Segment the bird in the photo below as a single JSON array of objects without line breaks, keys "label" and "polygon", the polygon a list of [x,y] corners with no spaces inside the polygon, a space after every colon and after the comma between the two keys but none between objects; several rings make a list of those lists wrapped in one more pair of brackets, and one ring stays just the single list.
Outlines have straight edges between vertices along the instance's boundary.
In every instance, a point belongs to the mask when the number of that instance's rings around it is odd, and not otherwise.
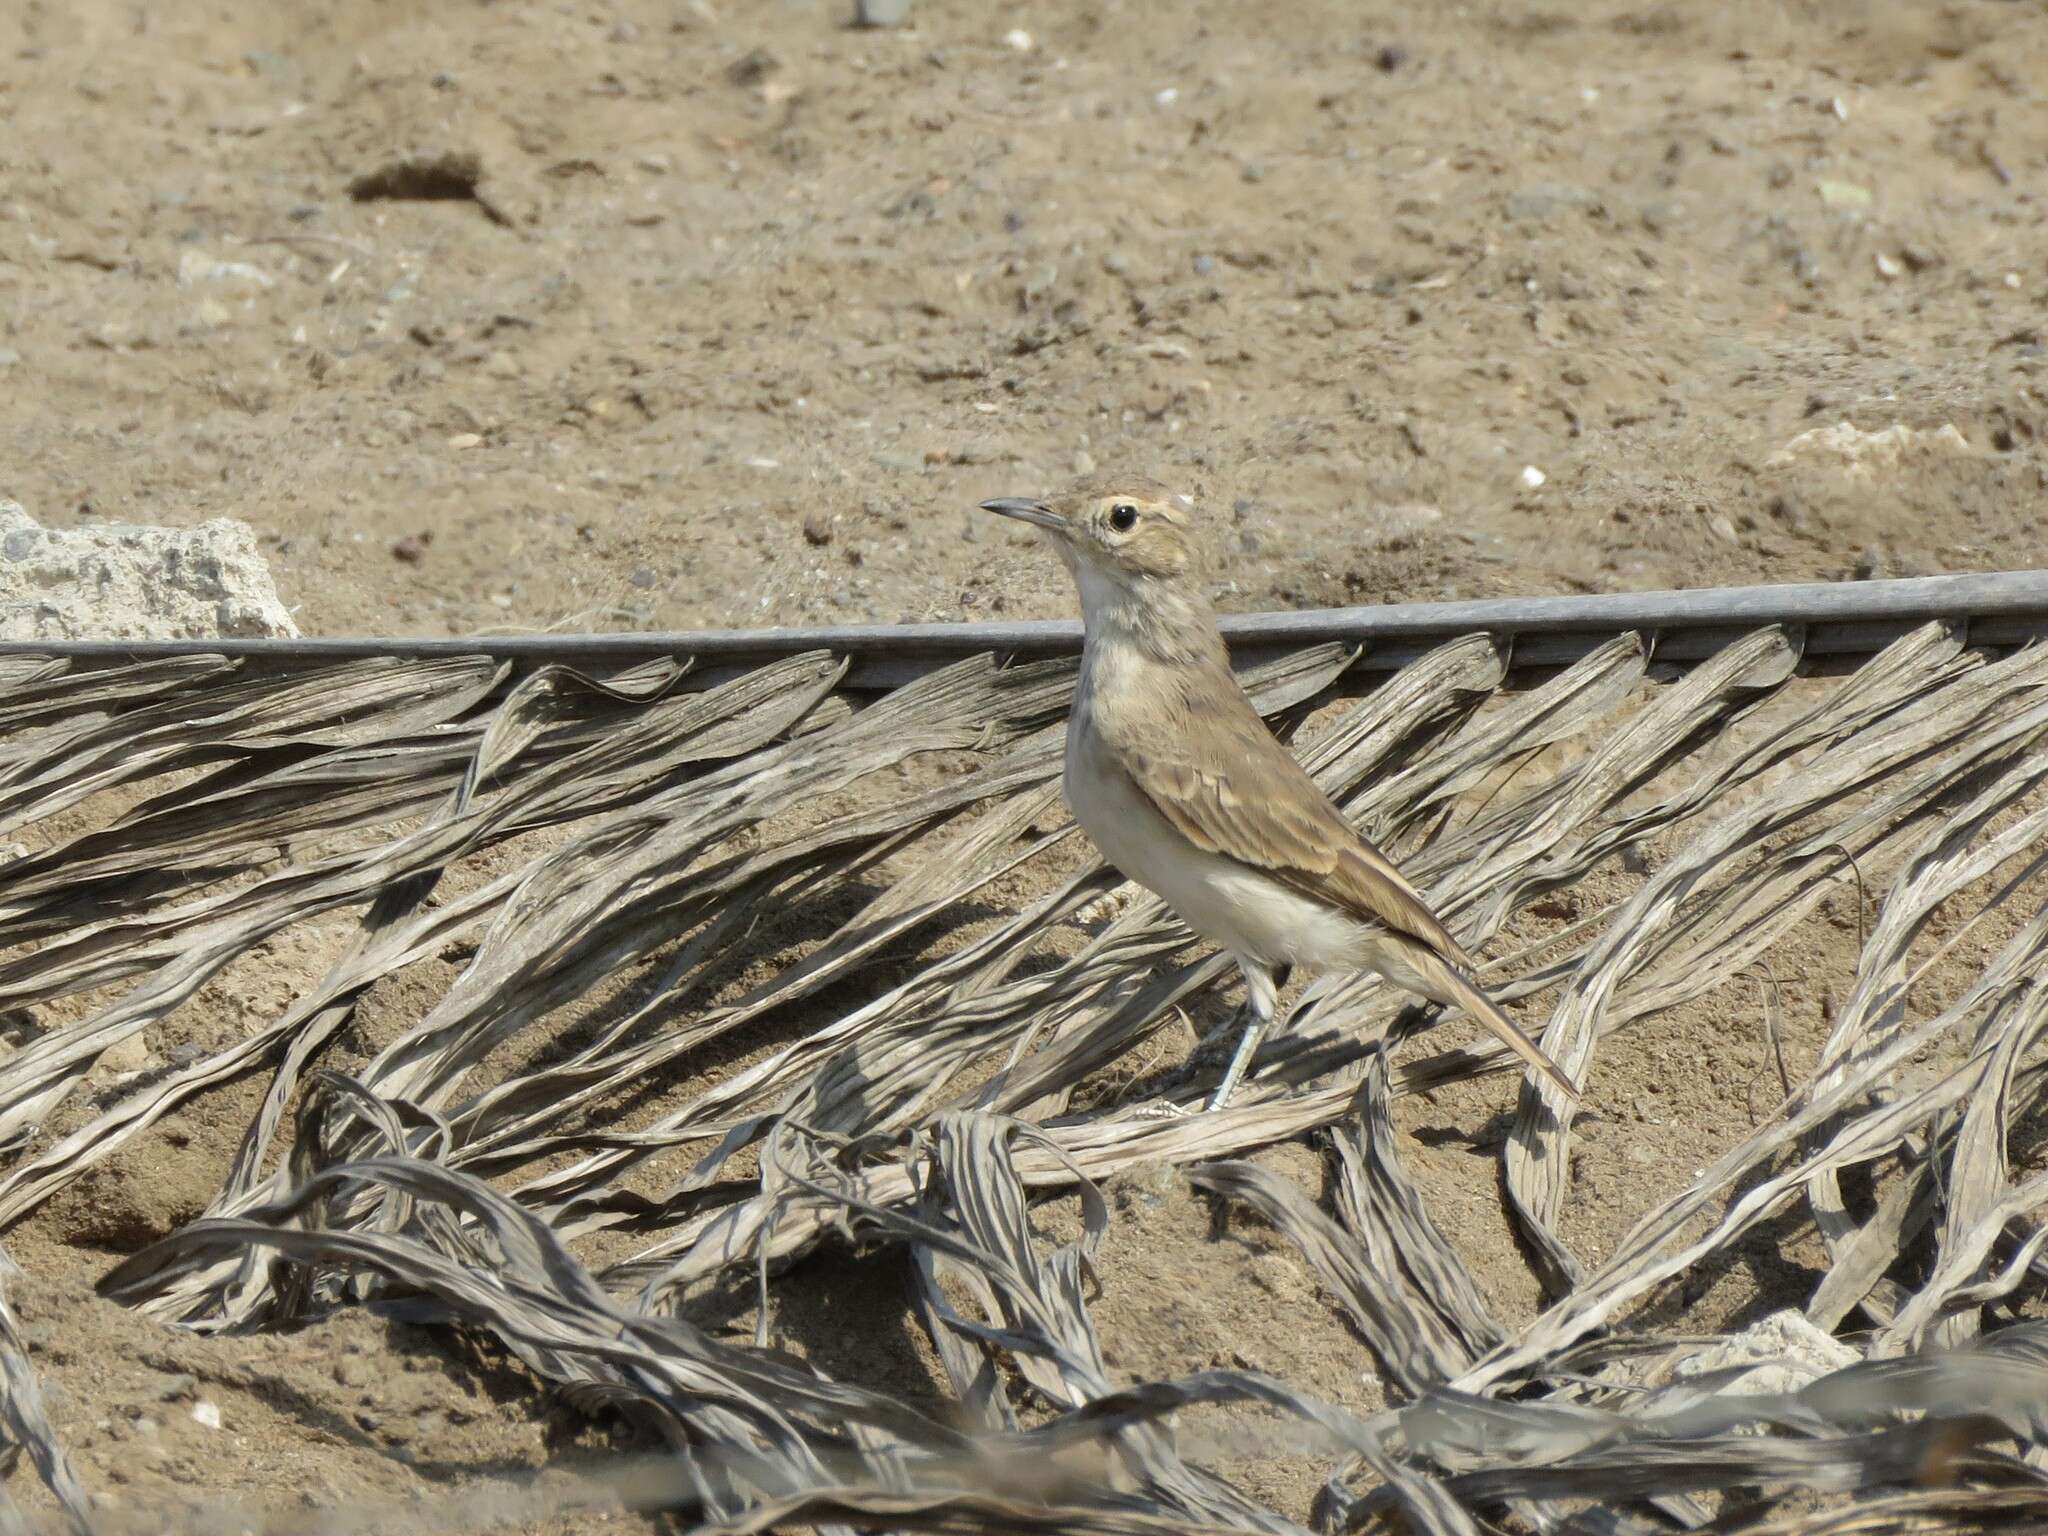
[{"label": "bird", "polygon": [[1462,1008],[1574,1101],[1575,1084],[1473,981],[1474,962],[1396,865],[1350,823],[1266,725],[1237,681],[1202,582],[1202,542],[1194,500],[1148,477],[1086,478],[1050,498],[1000,497],[979,503],[982,510],[1033,525],[1052,543],[1077,588],[1084,624],[1083,652],[1065,743],[1062,786],[1074,818],[1123,876],[1155,892],[1194,932],[1231,954],[1244,980],[1248,1018],[1233,1058],[1207,1105],[1211,1112],[1226,1107],[1273,1020],[1278,996],[1293,970],[1370,972],[1441,1006]]}]

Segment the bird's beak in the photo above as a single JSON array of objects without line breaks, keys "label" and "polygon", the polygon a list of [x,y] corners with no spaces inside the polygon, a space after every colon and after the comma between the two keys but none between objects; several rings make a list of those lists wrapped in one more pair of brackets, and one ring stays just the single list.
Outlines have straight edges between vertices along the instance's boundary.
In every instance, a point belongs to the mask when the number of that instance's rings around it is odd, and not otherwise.
[{"label": "bird's beak", "polygon": [[982,510],[1013,518],[1060,533],[1070,531],[1068,520],[1041,501],[1025,498],[998,498],[979,503]]}]

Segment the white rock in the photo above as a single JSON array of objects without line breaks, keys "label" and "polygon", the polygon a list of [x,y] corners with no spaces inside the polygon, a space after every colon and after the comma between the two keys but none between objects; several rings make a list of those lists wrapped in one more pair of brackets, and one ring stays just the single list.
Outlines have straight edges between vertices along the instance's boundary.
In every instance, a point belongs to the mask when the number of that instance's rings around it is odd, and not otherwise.
[{"label": "white rock", "polygon": [[1524,466],[1520,473],[1520,482],[1527,489],[1534,490],[1539,488],[1547,482],[1547,476],[1541,468],[1532,464]]},{"label": "white rock", "polygon": [[195,247],[187,247],[180,254],[177,271],[177,280],[182,287],[206,283],[234,287],[267,289],[274,286],[274,279],[266,272],[252,263],[214,259]]},{"label": "white rock", "polygon": [[189,639],[294,636],[299,632],[280,600],[249,525],[222,517],[189,529],[114,524],[71,530],[45,530],[17,503],[0,499],[0,639],[23,641],[70,639]]},{"label": "white rock", "polygon": [[1753,1367],[1720,1388],[1724,1393],[1756,1395],[1795,1392],[1825,1375],[1862,1360],[1859,1352],[1814,1325],[1798,1309],[1787,1309],[1767,1315],[1752,1326],[1715,1343],[1678,1365],[1676,1375],[1682,1379],[1753,1363]]},{"label": "white rock", "polygon": [[1937,429],[1918,429],[1899,424],[1877,431],[1865,431],[1844,420],[1832,426],[1813,428],[1793,438],[1763,462],[1766,470],[1817,464],[1833,466],[1850,479],[1872,479],[1907,462],[1936,457],[1967,456],[1971,451],[1968,442],[1952,422]]},{"label": "white rock", "polygon": [[209,1400],[202,1399],[194,1403],[190,1411],[192,1419],[202,1426],[211,1429],[221,1429],[223,1422],[222,1412],[218,1405]]}]

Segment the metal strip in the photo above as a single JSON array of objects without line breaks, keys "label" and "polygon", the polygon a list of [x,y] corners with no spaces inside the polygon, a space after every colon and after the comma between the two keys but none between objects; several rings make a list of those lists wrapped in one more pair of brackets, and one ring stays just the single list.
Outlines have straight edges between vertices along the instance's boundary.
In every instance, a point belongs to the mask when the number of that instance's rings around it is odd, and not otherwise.
[{"label": "metal strip", "polygon": [[[1541,665],[1567,662],[1623,630],[1651,632],[1665,661],[1697,661],[1740,633],[1773,623],[1804,626],[1808,657],[1867,655],[1930,618],[1966,623],[1973,643],[2010,647],[2048,634],[2048,569],[1887,580],[1441,602],[1225,615],[1220,626],[1241,662],[1334,640],[1363,646],[1359,670],[1393,671],[1433,645],[1473,631],[1518,638],[1517,660]],[[806,651],[827,650],[853,657],[848,687],[885,688],[967,656],[992,651],[1015,659],[1070,654],[1080,648],[1078,621],[1012,622],[434,638],[343,638],[0,642],[0,657],[21,655],[124,662],[190,655],[222,655],[287,666],[372,657],[419,658],[484,655],[521,664],[621,665],[661,656],[689,655],[721,674]]]}]

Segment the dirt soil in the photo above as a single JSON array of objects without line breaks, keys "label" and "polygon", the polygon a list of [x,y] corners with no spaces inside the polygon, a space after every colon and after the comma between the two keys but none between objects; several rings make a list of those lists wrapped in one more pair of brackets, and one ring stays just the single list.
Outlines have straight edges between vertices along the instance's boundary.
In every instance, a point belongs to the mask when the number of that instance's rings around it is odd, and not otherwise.
[{"label": "dirt soil", "polygon": [[[1218,602],[1243,608],[1905,574],[2042,565],[2047,120],[2048,12],[2028,4],[1734,0],[1720,6],[1056,3],[1000,8],[917,0],[909,28],[853,31],[841,0],[747,6],[732,0],[273,0],[269,3],[16,0],[0,12],[0,486],[45,523],[249,521],[306,633],[461,634],[497,627],[684,627],[1064,615],[1065,578],[1024,536],[967,509],[1091,470],[1143,469],[1199,494],[1216,529]],[[359,1315],[277,1339],[172,1334],[91,1297],[112,1258],[201,1207],[250,1104],[231,1091],[158,1149],[7,1235],[28,1276],[12,1292],[81,1475],[110,1511],[221,1497],[249,1510],[435,1500],[617,1447],[486,1346]],[[1117,1192],[1115,1283],[1096,1307],[1113,1366],[1137,1373],[1248,1363],[1358,1406],[1381,1400],[1370,1362],[1288,1243],[1162,1179]],[[1609,1119],[1590,1119],[1567,1237],[1596,1256],[1648,1197],[1737,1135],[1766,1051],[1704,1010],[1607,1062]],[[1538,1300],[1491,1186],[1507,1095],[1493,1082],[1402,1108],[1415,1173],[1508,1319]],[[831,1369],[906,1383],[931,1372],[891,1271],[830,1258],[793,1275],[779,1327]],[[1770,1228],[1734,1272],[1696,1277],[1712,1316],[1739,1322],[1811,1284],[1814,1254]],[[1838,422],[1919,432],[1889,458],[1778,451]],[[1317,1465],[1273,1451],[1226,1468],[1303,1513]],[[1823,1036],[1824,986],[1792,987],[1784,1044],[1794,1073]],[[1811,936],[1816,974],[1854,945],[1847,911]],[[1271,1156],[1314,1187],[1315,1156],[1299,1146]],[[280,989],[314,974],[281,953]]]}]

